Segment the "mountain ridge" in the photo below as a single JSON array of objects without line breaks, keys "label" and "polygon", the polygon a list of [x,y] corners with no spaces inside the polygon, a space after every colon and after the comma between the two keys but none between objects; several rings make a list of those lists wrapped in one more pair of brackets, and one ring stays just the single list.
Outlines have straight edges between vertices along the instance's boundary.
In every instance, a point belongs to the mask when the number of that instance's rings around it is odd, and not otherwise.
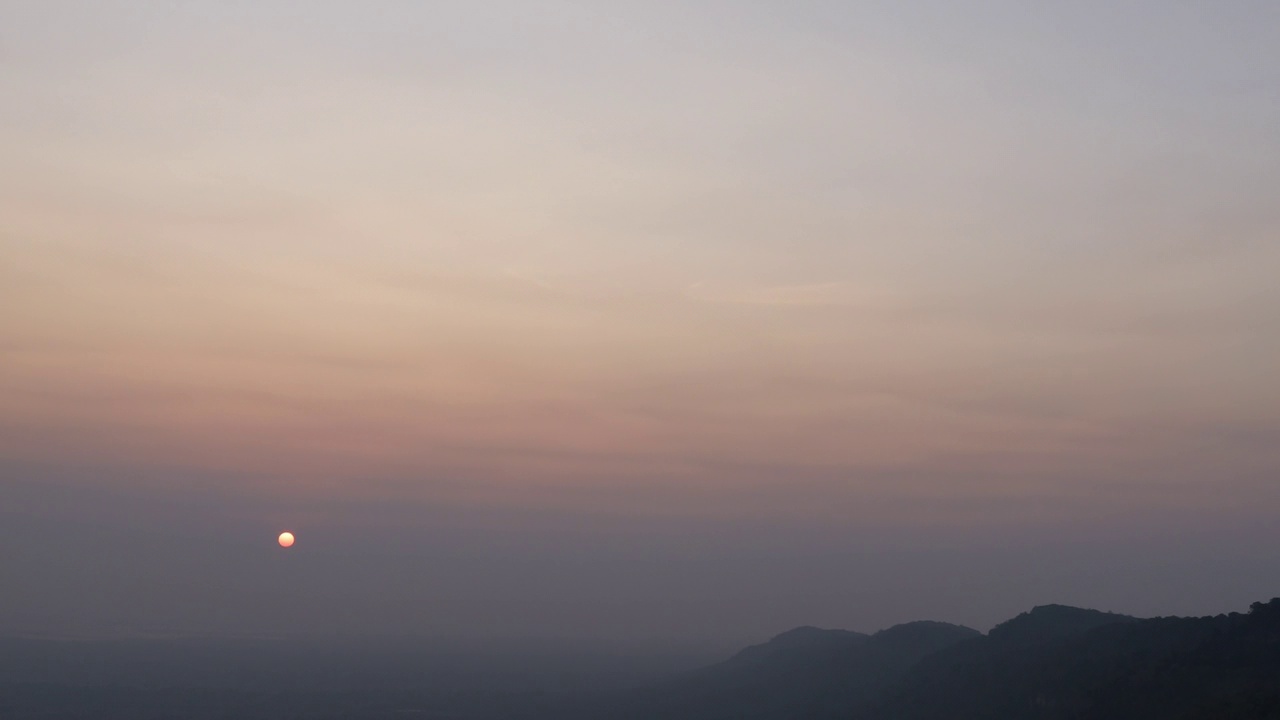
[{"label": "mountain ridge", "polygon": [[[77,664],[110,662],[110,646],[0,642],[0,716],[8,720],[170,717],[233,717],[255,720],[285,716],[314,720],[381,719],[412,712],[461,720],[963,720],[1280,720],[1280,600],[1253,603],[1247,612],[1195,618],[1140,618],[1062,605],[1039,605],[983,633],[963,626],[933,621],[903,623],[870,634],[802,625],[739,651],[724,661],[627,689],[560,692],[495,690],[462,692],[394,684],[365,667],[367,655],[316,657],[279,678],[288,682],[274,686],[265,675],[234,685],[214,685],[229,669],[246,670],[221,658],[201,682],[165,683],[156,672],[173,659],[191,663],[196,656],[177,656],[174,645],[129,643],[133,663],[104,675],[75,675]],[[376,666],[411,679],[420,654]]]}]

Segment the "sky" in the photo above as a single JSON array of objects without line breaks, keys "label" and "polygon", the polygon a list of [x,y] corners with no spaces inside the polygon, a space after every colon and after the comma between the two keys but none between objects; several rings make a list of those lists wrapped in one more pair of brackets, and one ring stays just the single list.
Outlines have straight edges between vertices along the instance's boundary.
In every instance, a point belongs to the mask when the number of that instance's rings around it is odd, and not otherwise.
[{"label": "sky", "polygon": [[[455,637],[567,637],[650,643],[747,643],[803,623],[865,631],[925,617],[985,628],[1039,603],[1066,603],[1144,615],[1218,614],[1280,593],[1280,134],[1280,6],[1271,0],[689,2],[214,0],[138,1],[7,0],[0,3],[0,578],[0,632],[60,635],[403,633]],[[273,541],[286,528],[299,542],[284,552]]]}]

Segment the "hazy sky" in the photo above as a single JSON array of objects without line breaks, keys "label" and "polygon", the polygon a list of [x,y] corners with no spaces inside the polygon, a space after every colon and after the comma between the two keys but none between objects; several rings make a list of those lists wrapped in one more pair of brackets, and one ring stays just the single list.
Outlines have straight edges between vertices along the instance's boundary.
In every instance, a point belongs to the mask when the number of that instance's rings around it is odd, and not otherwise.
[{"label": "hazy sky", "polygon": [[[1061,602],[1143,614],[1220,613],[1280,592],[1280,5],[1272,0],[551,2],[0,0],[0,583],[0,631],[63,633],[368,632],[748,641],[803,623],[866,630],[922,617],[986,626],[1038,603]],[[273,546],[283,528],[299,535],[288,553]]]}]

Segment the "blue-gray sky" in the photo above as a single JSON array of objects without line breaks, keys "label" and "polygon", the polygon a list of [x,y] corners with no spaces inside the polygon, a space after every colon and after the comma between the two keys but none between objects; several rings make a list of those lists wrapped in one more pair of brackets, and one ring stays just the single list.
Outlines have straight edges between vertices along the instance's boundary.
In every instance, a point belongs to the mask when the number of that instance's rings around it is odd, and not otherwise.
[{"label": "blue-gray sky", "polygon": [[[1039,602],[1065,602],[1145,614],[1220,612],[1280,590],[1280,282],[1280,6],[1273,2],[407,2],[86,2],[9,0],[0,9],[0,571],[22,589],[0,595],[1,630],[56,633],[381,632],[743,641],[802,623],[866,629],[924,617],[984,626]],[[298,533],[298,546],[283,555],[271,542],[282,528]]]}]

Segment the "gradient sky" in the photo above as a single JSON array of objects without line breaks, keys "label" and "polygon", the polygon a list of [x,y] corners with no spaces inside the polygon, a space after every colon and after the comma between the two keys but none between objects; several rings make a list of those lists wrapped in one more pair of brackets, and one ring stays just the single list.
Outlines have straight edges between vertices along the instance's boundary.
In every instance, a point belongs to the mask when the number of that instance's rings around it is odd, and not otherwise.
[{"label": "gradient sky", "polygon": [[[0,582],[0,631],[38,633],[396,632],[744,643],[802,623],[867,630],[921,617],[986,626],[1040,603],[1061,602],[1141,614],[1219,613],[1280,593],[1280,4],[1273,0],[645,2],[199,0],[136,2],[0,1]],[[299,534],[291,552],[273,547],[276,532]]]}]

